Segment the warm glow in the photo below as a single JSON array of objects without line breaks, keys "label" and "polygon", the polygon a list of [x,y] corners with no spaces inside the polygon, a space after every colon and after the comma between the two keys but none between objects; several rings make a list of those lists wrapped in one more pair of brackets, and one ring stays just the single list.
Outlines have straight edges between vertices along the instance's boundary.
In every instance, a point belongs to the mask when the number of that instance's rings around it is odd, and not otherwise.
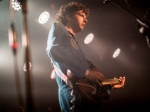
[{"label": "warm glow", "polygon": [[22,46],[27,46],[27,42],[26,35],[24,34],[22,34]]},{"label": "warm glow", "polygon": [[55,73],[54,69],[53,69],[50,75],[51,80],[52,79],[55,79]]},{"label": "warm glow", "polygon": [[11,29],[9,29],[8,33],[9,31],[9,45],[12,46],[13,42],[13,33]]},{"label": "warm glow", "polygon": [[121,51],[118,47],[113,54],[113,58],[114,58],[118,57]]},{"label": "warm glow", "polygon": [[94,38],[94,34],[91,33],[89,34],[85,37],[84,42],[86,44],[88,44],[92,42]]},{"label": "warm glow", "polygon": [[9,29],[8,34],[9,32],[9,44],[13,49],[17,49],[18,46],[16,36],[16,32],[15,34],[13,23]]}]

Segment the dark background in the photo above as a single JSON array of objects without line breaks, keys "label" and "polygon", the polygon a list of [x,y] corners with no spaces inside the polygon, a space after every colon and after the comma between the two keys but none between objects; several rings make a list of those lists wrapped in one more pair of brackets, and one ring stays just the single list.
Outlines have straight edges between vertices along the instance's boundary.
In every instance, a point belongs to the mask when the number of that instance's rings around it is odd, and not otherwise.
[{"label": "dark background", "polygon": [[[86,4],[90,8],[90,12],[89,21],[85,29],[77,35],[77,39],[87,58],[93,62],[97,67],[105,76],[107,78],[112,78],[122,76],[126,76],[126,81],[124,89],[120,89],[112,90],[110,99],[107,101],[103,101],[103,105],[102,110],[105,112],[125,112],[140,111],[149,112],[150,98],[150,49],[148,46],[145,36],[139,33],[139,27],[137,27],[138,23],[136,20],[137,18],[132,15],[124,10],[116,6],[112,1],[107,4],[103,4],[103,0],[74,0]],[[28,12],[28,28],[30,40],[30,54],[32,66],[31,73],[31,78],[33,98],[34,103],[36,112],[60,112],[57,93],[58,90],[57,85],[55,80],[50,78],[50,76],[52,69],[49,59],[46,53],[46,45],[48,33],[52,23],[54,15],[57,11],[61,4],[62,5],[71,2],[72,0],[28,0],[27,4]],[[18,70],[21,84],[21,88],[24,104],[26,104],[26,76],[23,70],[24,61],[25,57],[25,49],[22,45],[21,40],[23,29],[23,15],[22,11],[15,11],[14,16],[14,22],[16,30],[17,36],[18,45],[17,54],[17,61],[16,63],[11,47],[9,46],[8,33],[8,29],[10,25],[10,17],[9,0],[2,0],[0,3],[0,112],[19,112],[19,108],[17,91],[15,73],[15,63],[19,64],[18,65]],[[128,0],[128,2],[135,15],[139,18],[149,23],[150,21],[150,3],[146,0],[139,1],[135,0]],[[42,25],[38,23],[38,16],[44,11],[49,11],[51,15],[50,20],[46,24]],[[95,36],[94,40],[88,45],[84,44],[84,39],[89,33],[93,33]],[[114,0],[129,11],[130,9],[125,0]],[[112,58],[112,54],[117,48],[121,48],[121,53],[116,59]],[[54,8],[51,8],[53,4]]]}]

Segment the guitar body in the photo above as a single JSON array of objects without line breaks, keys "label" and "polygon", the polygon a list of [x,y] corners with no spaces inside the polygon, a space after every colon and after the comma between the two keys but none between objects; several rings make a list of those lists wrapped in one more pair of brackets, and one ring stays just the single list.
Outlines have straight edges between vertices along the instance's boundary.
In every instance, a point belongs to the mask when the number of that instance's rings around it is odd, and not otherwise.
[{"label": "guitar body", "polygon": [[101,82],[97,83],[95,81],[95,83],[90,81],[85,78],[84,78],[77,80],[72,74],[68,74],[68,85],[74,90],[80,94],[81,98],[84,102],[85,103],[90,103],[92,102],[97,104],[101,104],[102,102],[102,100],[108,100],[110,96],[110,93],[107,91],[111,89],[111,84],[119,84],[120,82],[120,80],[116,79],[105,79]]},{"label": "guitar body", "polygon": [[[81,79],[77,81],[76,82],[74,86],[74,89],[78,92],[85,103],[89,103],[93,102],[94,103],[99,104],[103,103],[100,101],[104,100],[109,99],[110,95],[107,91],[106,93],[106,91],[101,83],[99,84],[91,82],[84,78],[85,79]],[[108,84],[107,86],[109,86]]]}]

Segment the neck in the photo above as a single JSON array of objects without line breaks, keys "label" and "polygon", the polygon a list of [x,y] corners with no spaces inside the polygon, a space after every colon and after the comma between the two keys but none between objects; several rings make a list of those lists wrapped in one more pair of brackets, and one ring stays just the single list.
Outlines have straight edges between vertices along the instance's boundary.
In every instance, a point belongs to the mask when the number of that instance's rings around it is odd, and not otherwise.
[{"label": "neck", "polygon": [[73,30],[74,29],[68,26],[65,26],[65,28],[69,31],[75,36],[76,34],[77,33]]}]

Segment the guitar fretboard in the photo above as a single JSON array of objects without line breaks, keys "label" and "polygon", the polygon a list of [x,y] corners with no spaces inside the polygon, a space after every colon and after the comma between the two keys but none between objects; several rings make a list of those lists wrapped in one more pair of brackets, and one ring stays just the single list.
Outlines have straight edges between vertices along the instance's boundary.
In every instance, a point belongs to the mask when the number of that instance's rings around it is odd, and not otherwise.
[{"label": "guitar fretboard", "polygon": [[105,79],[101,82],[103,86],[104,85],[111,84],[117,84],[121,82],[117,79]]}]

